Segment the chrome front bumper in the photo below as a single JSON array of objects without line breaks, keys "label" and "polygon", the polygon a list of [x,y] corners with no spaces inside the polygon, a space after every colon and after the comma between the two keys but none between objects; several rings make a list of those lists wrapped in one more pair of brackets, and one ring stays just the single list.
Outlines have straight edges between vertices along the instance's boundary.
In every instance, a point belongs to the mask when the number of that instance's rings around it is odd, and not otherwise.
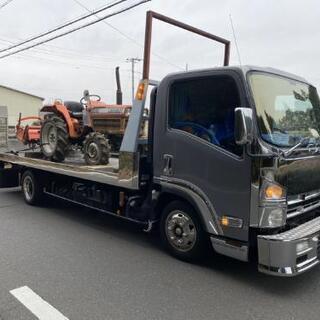
[{"label": "chrome front bumper", "polygon": [[262,235],[258,236],[258,255],[259,271],[270,274],[280,276],[294,276],[306,271],[320,263],[320,216],[297,227],[281,233],[273,235]]}]

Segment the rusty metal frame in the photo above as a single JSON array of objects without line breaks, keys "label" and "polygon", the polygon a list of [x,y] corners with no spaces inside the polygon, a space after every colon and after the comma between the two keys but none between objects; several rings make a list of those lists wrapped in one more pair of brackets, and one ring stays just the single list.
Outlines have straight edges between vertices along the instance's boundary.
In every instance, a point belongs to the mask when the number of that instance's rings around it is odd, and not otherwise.
[{"label": "rusty metal frame", "polygon": [[144,53],[143,78],[144,79],[149,80],[150,70],[151,51],[152,33],[153,19],[156,19],[166,23],[188,31],[199,35],[214,41],[224,44],[225,48],[224,53],[224,60],[223,65],[228,67],[230,56],[230,41],[197,28],[155,12],[153,11],[148,11],[146,19],[145,38]]}]

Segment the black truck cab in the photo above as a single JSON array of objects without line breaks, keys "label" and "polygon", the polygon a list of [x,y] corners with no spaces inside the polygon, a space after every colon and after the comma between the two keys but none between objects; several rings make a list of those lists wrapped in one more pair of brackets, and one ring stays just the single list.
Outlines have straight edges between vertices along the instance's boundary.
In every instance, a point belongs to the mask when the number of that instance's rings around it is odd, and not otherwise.
[{"label": "black truck cab", "polygon": [[169,75],[160,84],[157,90],[157,98],[154,106],[153,177],[155,185],[159,185],[161,192],[178,195],[200,211],[205,230],[209,233],[215,251],[243,260],[248,260],[250,250],[257,250],[259,263],[261,271],[287,275],[298,273],[318,263],[318,220],[320,201],[319,115],[320,110],[319,99],[315,88],[302,78],[275,69],[247,66],[243,67],[227,67]]}]

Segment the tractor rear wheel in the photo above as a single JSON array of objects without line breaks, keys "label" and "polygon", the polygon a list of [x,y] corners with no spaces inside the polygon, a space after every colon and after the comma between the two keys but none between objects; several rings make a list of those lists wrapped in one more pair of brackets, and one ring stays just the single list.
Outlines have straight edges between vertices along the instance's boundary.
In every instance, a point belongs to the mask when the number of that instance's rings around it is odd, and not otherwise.
[{"label": "tractor rear wheel", "polygon": [[69,137],[66,124],[64,120],[57,116],[53,116],[44,121],[41,127],[40,140],[41,138],[41,149],[45,157],[53,161],[60,162],[64,161],[69,142]]},{"label": "tractor rear wheel", "polygon": [[93,132],[88,134],[83,144],[83,149],[85,162],[89,165],[105,165],[109,163],[110,150],[110,146],[108,141],[103,134],[97,132]]}]

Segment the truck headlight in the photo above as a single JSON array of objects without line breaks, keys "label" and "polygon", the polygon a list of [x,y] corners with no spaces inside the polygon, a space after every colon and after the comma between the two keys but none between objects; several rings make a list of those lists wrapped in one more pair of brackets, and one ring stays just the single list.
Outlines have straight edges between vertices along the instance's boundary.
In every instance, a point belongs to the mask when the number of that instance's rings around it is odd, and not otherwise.
[{"label": "truck headlight", "polygon": [[274,228],[283,226],[286,224],[287,212],[286,189],[282,186],[275,182],[267,179],[265,179],[262,184],[260,192],[259,218],[259,228]]},{"label": "truck headlight", "polygon": [[265,192],[265,197],[266,199],[270,199],[277,200],[283,198],[284,194],[285,194],[285,190],[279,185],[275,184],[270,184],[270,185],[266,187]]},{"label": "truck headlight", "polygon": [[268,216],[268,226],[272,228],[273,227],[277,227],[282,226],[285,224],[286,220],[286,215],[283,209],[284,208],[274,208],[276,209],[271,209]]},{"label": "truck headlight", "polygon": [[261,198],[262,202],[264,200],[278,200],[285,199],[286,197],[286,189],[282,186],[275,182],[267,180],[264,180],[262,184],[261,191]]},{"label": "truck headlight", "polygon": [[259,217],[260,215],[259,223],[259,227],[262,228],[274,228],[284,226],[286,223],[286,207],[284,206],[264,206],[259,208]]}]

